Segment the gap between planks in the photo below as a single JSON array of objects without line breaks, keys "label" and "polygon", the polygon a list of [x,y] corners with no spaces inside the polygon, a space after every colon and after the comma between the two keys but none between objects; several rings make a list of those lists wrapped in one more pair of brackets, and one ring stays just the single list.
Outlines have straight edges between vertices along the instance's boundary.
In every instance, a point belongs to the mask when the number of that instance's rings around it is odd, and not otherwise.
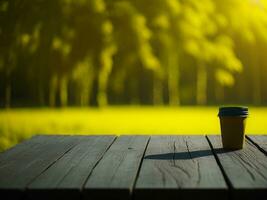
[{"label": "gap between planks", "polygon": [[139,176],[140,172],[143,162],[145,154],[151,138],[151,137],[150,135],[146,144],[146,146],[144,150],[140,164],[138,168],[137,174],[134,180],[134,182],[133,186],[130,190],[130,194],[133,199],[133,191],[136,186],[137,180]]},{"label": "gap between planks", "polygon": [[64,156],[76,146],[80,143],[76,143],[78,144],[75,144],[69,149],[65,152],[59,157],[56,159],[49,165],[38,175],[31,180],[30,179],[29,183],[26,184],[26,189],[27,191],[27,187],[35,180],[39,177],[47,170],[59,160]]},{"label": "gap between planks", "polygon": [[85,180],[85,181],[82,186],[81,190],[83,190],[83,189],[85,186],[89,178],[98,164],[103,158],[106,153],[114,143],[117,139],[119,136],[116,136],[108,147],[102,155],[98,161],[97,161],[92,169]]},{"label": "gap between planks", "polygon": [[[252,137],[251,139],[250,135],[246,135],[246,139],[251,142],[254,146],[256,146],[259,150],[260,151],[267,156],[267,153],[265,149],[261,147],[261,145],[256,142],[258,141],[255,141]],[[258,135],[259,137],[263,135]]]},{"label": "gap between planks", "polygon": [[207,140],[213,154],[213,156],[214,156],[217,163],[221,171],[225,181],[228,188],[228,199],[231,199],[231,191],[233,190],[233,186],[223,167],[216,153],[215,154],[215,150],[212,144],[207,135],[205,135],[206,140]]}]

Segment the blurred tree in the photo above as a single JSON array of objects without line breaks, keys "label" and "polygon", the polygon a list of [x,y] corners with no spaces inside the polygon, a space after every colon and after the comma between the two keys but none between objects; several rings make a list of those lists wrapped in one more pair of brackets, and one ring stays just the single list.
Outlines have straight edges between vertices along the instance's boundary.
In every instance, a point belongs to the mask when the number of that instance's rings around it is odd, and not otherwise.
[{"label": "blurred tree", "polygon": [[[134,79],[131,78],[134,69],[136,70],[137,66],[141,64],[141,66],[148,70],[150,70],[154,73],[157,73],[160,69],[160,65],[157,59],[153,53],[152,48],[150,42],[151,33],[146,24],[146,20],[144,16],[138,12],[130,1],[121,0],[119,1],[115,1],[115,3],[109,3],[110,17],[111,21],[114,26],[114,39],[117,46],[117,51],[114,57],[114,87],[116,91],[122,91],[123,87],[123,82],[127,79],[125,78],[130,78],[131,82],[130,87],[132,87],[132,90],[137,90],[138,78]],[[138,94],[133,93],[132,99],[138,99]]]},{"label": "blurred tree", "polygon": [[231,86],[234,82],[232,73],[241,71],[242,67],[241,63],[236,56],[234,52],[233,42],[227,33],[223,31],[225,24],[225,17],[218,12],[213,0],[205,0],[201,2],[193,0],[188,0],[183,6],[183,10],[184,10],[181,22],[181,31],[183,38],[185,50],[196,59],[197,67],[197,75],[196,100],[197,104],[202,105],[207,103],[207,79],[208,75],[207,68],[209,66],[215,65],[219,67],[216,71],[216,79],[223,85]]},{"label": "blurred tree", "polygon": [[31,79],[36,83],[40,104],[44,104],[45,100],[45,88],[49,85],[49,105],[53,107],[56,103],[56,95],[59,90],[60,92],[60,102],[62,106],[67,106],[67,91],[66,70],[65,72],[66,64],[62,62],[65,60],[68,55],[70,47],[62,38],[64,33],[64,28],[66,24],[63,17],[62,10],[62,1],[48,2],[41,0],[34,2],[30,2],[26,1],[24,10],[27,10],[21,18],[21,21],[16,23],[21,26],[21,32],[18,37],[21,45],[24,50],[23,55],[29,57],[30,59],[26,66],[29,72]]},{"label": "blurred tree", "polygon": [[76,97],[77,101],[80,106],[88,106],[90,102],[92,86],[94,78],[94,70],[92,56],[88,55],[88,57],[85,57],[84,60],[81,61],[77,63],[75,67],[73,72],[72,77],[75,81],[77,85],[76,91]]},{"label": "blurred tree", "polygon": [[78,82],[80,95],[80,103],[83,105],[88,105],[90,100],[93,80],[97,78],[98,87],[97,96],[98,106],[106,106],[108,102],[107,95],[107,86],[112,66],[112,57],[115,52],[115,48],[112,37],[113,27],[109,20],[105,2],[103,0],[79,1],[69,1],[68,9],[66,7],[66,12],[70,12],[71,27],[74,32],[75,37],[73,38],[72,45],[72,49],[70,55],[72,62],[76,67],[74,69],[74,79]]},{"label": "blurred tree", "polygon": [[6,107],[23,99],[31,105],[38,101],[38,105],[60,106],[66,106],[70,104],[85,106],[96,103],[100,106],[107,106],[110,100],[118,99],[117,103],[145,103],[162,104],[168,99],[170,105],[178,105],[182,103],[195,102],[200,105],[212,103],[236,102],[260,104],[267,98],[265,91],[266,87],[265,80],[267,63],[265,55],[267,40],[267,0],[261,0],[152,0],[113,0],[59,0],[53,1],[37,0],[33,2],[25,0],[0,0],[0,87],[1,91],[0,98],[4,100]]},{"label": "blurred tree", "polygon": [[2,0],[0,3],[0,22],[1,26],[0,33],[0,71],[2,70],[5,87],[4,85],[5,90],[4,94],[5,98],[5,106],[8,107],[10,106],[12,97],[12,76],[17,64],[17,48],[18,44],[17,39],[19,32],[19,24],[20,26],[19,20],[21,20],[23,16],[24,12],[23,13],[25,1],[23,0],[13,0],[15,1]]},{"label": "blurred tree", "polygon": [[[226,1],[215,1],[217,5],[219,12],[223,13],[224,16],[226,16],[228,24],[227,25],[228,31],[234,39],[236,46],[236,51],[242,53],[240,58],[246,67],[252,69],[251,76],[251,82],[253,86],[253,100],[254,104],[261,104],[262,95],[261,86],[262,88],[261,71],[261,66],[264,64],[259,62],[259,50],[262,43],[266,45],[267,39],[267,0],[236,0],[234,1],[228,0]],[[244,80],[243,90],[247,90],[247,86]],[[242,88],[238,89],[242,91]],[[248,57],[249,59],[245,58]]]},{"label": "blurred tree", "polygon": [[152,32],[151,41],[155,54],[160,62],[161,67],[156,70],[154,74],[153,89],[153,98],[154,104],[163,104],[163,82],[167,77],[169,105],[180,105],[179,84],[179,52],[181,49],[179,34],[176,27],[177,22],[179,19],[180,9],[180,5],[179,1],[175,0],[153,0],[143,1],[139,0],[133,2],[138,9],[144,14],[147,20],[148,27],[150,28]]}]

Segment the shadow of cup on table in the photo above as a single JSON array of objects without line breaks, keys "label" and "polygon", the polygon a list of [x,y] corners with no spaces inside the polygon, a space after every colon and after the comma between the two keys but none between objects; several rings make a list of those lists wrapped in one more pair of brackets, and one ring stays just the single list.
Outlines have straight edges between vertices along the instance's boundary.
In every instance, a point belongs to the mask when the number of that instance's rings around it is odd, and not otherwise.
[{"label": "shadow of cup on table", "polygon": [[228,150],[221,148],[220,148],[213,149],[214,153],[213,154],[212,150],[202,150],[187,152],[189,151],[182,152],[172,153],[154,154],[145,156],[144,159],[161,160],[186,160],[203,157],[209,156],[213,156],[215,152],[215,154],[221,154],[234,151],[236,150]]}]

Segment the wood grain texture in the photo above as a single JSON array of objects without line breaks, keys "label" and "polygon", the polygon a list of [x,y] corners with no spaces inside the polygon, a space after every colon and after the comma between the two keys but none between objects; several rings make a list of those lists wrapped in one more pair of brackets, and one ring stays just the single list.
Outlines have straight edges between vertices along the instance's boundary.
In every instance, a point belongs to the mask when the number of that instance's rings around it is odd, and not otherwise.
[{"label": "wood grain texture", "polygon": [[188,199],[215,199],[227,199],[227,187],[225,181],[208,143],[205,136],[152,136],[147,148],[134,191],[134,199]]},{"label": "wood grain texture", "polygon": [[150,136],[121,136],[115,141],[98,164],[93,171],[84,187],[83,194],[85,199],[114,199],[118,200],[122,199],[126,200],[131,198],[131,191],[135,181],[146,146]]},{"label": "wood grain texture", "polygon": [[31,138],[20,143],[12,147],[4,152],[1,152],[0,155],[0,164],[6,162],[8,162],[9,159],[14,159],[14,157],[18,157],[26,151],[35,146],[39,146],[38,145],[43,142],[41,142],[43,137],[46,137],[42,135],[36,135]]},{"label": "wood grain texture", "polygon": [[[8,196],[12,195],[15,198],[20,197],[22,192],[31,181],[39,175],[75,145],[80,141],[81,137],[77,136],[73,137],[57,136],[38,136],[38,137],[28,141],[27,146],[19,145],[18,148],[25,148],[19,153],[12,153],[8,153],[8,156],[2,155],[3,162],[0,162],[0,194],[4,194]],[[16,146],[12,151],[15,152]]]},{"label": "wood grain texture", "polygon": [[27,188],[27,198],[30,199],[80,199],[80,191],[92,170],[96,164],[98,162],[115,139],[115,136],[86,136],[83,140],[62,157],[58,161],[45,171],[32,182]]},{"label": "wood grain texture", "polygon": [[254,145],[250,141],[246,141],[245,147],[241,150],[229,151],[226,150],[220,151],[217,150],[222,148],[221,140],[221,136],[207,136],[211,143],[222,167],[227,177],[231,184],[232,190],[232,199],[252,199],[266,199],[267,193],[267,157]]},{"label": "wood grain texture", "polygon": [[266,154],[264,155],[267,155],[267,135],[251,135],[246,137],[248,137],[248,139],[249,139],[262,151]]},{"label": "wood grain texture", "polygon": [[266,199],[267,193],[267,156],[263,153],[266,149],[266,137],[249,136],[244,149],[236,151],[227,151],[222,149],[220,136],[172,136],[123,136],[119,137],[111,136],[44,136],[40,135],[32,138],[0,154],[0,196],[10,199],[95,199],[99,200],[104,199],[133,199],[137,200],[148,199],[169,199],[173,198],[181,200],[200,199],[240,199],[245,200]]}]

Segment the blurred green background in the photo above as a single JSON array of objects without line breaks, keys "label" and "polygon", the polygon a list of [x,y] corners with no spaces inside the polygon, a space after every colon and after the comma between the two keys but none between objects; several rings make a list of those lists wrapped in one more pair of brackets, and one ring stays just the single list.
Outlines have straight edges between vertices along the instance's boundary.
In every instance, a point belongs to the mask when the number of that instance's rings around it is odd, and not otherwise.
[{"label": "blurred green background", "polygon": [[265,133],[264,123],[267,119],[265,115],[267,100],[267,60],[266,56],[267,44],[267,0],[90,0],[57,0],[53,1],[41,0],[30,1],[26,0],[0,0],[0,150],[5,149],[30,136],[39,133],[56,134],[60,133],[75,134],[194,134],[219,133],[218,119],[216,117],[218,105],[239,104],[251,106],[252,114],[248,126],[248,133]]}]

